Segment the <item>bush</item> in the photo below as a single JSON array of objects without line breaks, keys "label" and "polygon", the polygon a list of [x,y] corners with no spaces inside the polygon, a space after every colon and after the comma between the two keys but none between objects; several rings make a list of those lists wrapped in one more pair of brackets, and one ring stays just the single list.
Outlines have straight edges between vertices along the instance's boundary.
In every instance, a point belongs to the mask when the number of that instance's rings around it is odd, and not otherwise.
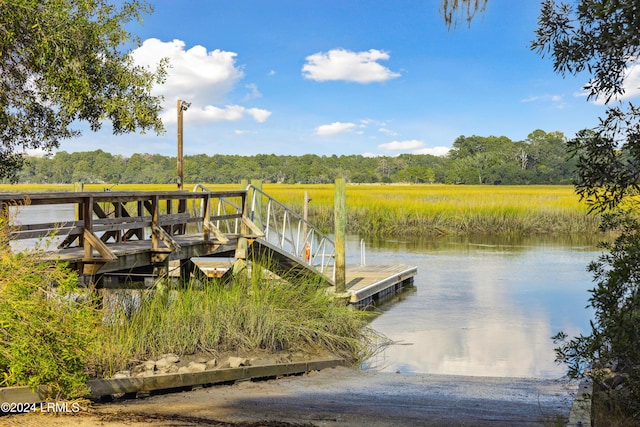
[{"label": "bush", "polygon": [[62,264],[53,265],[49,262],[43,262],[37,250],[13,253],[8,243],[8,219],[5,213],[0,220],[0,386],[28,385],[34,388],[40,385],[47,385],[51,397],[76,397],[84,394],[86,381],[85,362],[94,345],[100,321],[99,313],[88,303],[78,302],[79,297],[77,276]]},{"label": "bush", "polygon": [[640,223],[636,217],[627,212],[605,215],[603,219],[603,229],[608,230],[616,229],[621,234],[612,242],[602,243],[603,248],[609,252],[600,256],[598,260],[590,264],[588,270],[593,273],[596,286],[591,291],[590,304],[595,310],[590,335],[580,336],[569,341],[563,332],[554,337],[562,343],[556,350],[557,360],[566,363],[569,368],[569,375],[574,378],[589,376],[594,379],[594,389],[607,395],[608,404],[624,410],[626,416],[636,417],[640,416]]}]

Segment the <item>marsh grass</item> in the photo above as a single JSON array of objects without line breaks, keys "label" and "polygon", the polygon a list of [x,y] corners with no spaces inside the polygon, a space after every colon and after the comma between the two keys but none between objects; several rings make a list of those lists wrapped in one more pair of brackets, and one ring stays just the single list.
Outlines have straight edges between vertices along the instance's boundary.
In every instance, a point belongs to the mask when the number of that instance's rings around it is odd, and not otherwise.
[{"label": "marsh grass", "polygon": [[[598,215],[587,215],[588,207],[578,199],[571,186],[476,186],[426,185],[351,185],[347,187],[347,231],[352,234],[378,236],[400,236],[454,234],[517,234],[524,235],[562,233],[597,233],[600,221]],[[327,185],[311,186],[265,185],[265,191],[289,206],[301,206],[304,190],[308,191],[312,201],[309,208],[311,222],[326,229],[332,229],[333,207],[333,186]]]},{"label": "marsh grass", "polygon": [[[387,185],[375,184],[371,185],[348,185],[347,190],[347,233],[367,236],[405,236],[455,234],[460,235],[483,234],[522,235],[548,234],[599,233],[600,215],[587,215],[588,206],[580,201],[572,186],[503,186],[420,184],[413,185],[393,184]],[[330,184],[306,185],[279,184],[264,184],[263,190],[279,201],[301,213],[305,190],[312,200],[309,206],[309,220],[325,232],[333,230],[334,203],[334,186]],[[115,186],[113,190],[134,191],[168,191],[176,189],[175,184],[125,184]],[[0,191],[73,191],[72,185],[5,186],[0,186]],[[239,184],[204,184],[213,190],[234,190],[239,188]],[[102,191],[106,184],[85,184],[85,191]],[[194,187],[190,184],[185,184],[186,190]]]},{"label": "marsh grass", "polygon": [[351,309],[328,295],[325,286],[313,283],[313,279],[289,281],[269,275],[262,274],[263,270],[254,262],[249,277],[238,276],[227,282],[212,280],[201,282],[194,280],[179,288],[161,282],[133,298],[135,307],[132,311],[126,304],[116,305],[106,313],[105,331],[91,365],[96,376],[109,376],[138,362],[171,352],[183,355],[206,353],[214,356],[227,353],[248,354],[266,352],[300,352],[312,354],[331,354],[355,362],[363,360],[370,356],[385,340],[367,325],[372,314]]}]

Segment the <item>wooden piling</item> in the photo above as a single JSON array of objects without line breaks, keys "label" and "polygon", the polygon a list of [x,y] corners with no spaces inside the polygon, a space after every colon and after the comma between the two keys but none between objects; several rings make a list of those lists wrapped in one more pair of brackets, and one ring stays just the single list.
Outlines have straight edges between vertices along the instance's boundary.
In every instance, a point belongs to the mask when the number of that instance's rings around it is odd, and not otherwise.
[{"label": "wooden piling", "polygon": [[335,289],[336,293],[344,293],[346,290],[346,269],[345,246],[346,222],[346,186],[344,177],[337,177],[335,181],[334,213],[335,231]]}]

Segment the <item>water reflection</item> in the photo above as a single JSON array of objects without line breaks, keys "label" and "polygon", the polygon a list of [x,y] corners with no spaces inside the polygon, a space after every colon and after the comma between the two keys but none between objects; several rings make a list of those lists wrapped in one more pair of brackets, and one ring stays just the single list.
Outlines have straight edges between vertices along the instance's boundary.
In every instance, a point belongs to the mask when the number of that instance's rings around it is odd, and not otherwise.
[{"label": "water reflection", "polygon": [[[61,204],[53,206],[28,206],[12,207],[10,213],[12,220],[12,224],[19,227],[31,224],[56,224],[61,225],[74,221],[76,216],[74,204]],[[43,250],[52,251],[56,249],[59,243],[63,241],[66,236],[58,235],[48,239],[28,239],[16,241],[11,241],[10,246],[15,251],[30,249],[37,247]]]},{"label": "water reflection", "polygon": [[[372,326],[396,342],[370,363],[386,371],[488,376],[561,377],[566,369],[555,363],[551,336],[562,329],[571,335],[586,331],[591,313],[585,309],[588,303],[588,289],[592,287],[591,277],[585,268],[600,252],[589,242],[573,240],[569,245],[557,241],[528,239],[517,242],[497,242],[481,239],[445,240],[430,242],[403,241],[381,247],[370,241],[367,253],[368,264],[401,263],[418,266],[414,293],[408,294],[402,302],[394,304],[372,322]],[[360,251],[357,247],[347,251]]]},{"label": "water reflection", "polygon": [[[574,236],[562,239],[547,235],[543,238],[515,237],[507,240],[484,237],[441,239],[371,240],[367,242],[366,259],[367,264],[405,264],[418,266],[414,291],[403,295],[402,301],[391,305],[371,323],[374,328],[396,342],[370,363],[387,371],[490,376],[559,377],[565,373],[564,367],[555,364],[551,336],[561,330],[573,335],[586,331],[591,313],[586,308],[592,281],[585,267],[601,253],[595,246],[600,236]],[[48,210],[36,207],[22,208],[16,222],[24,224],[71,221],[74,217],[74,206],[70,205]],[[361,261],[360,240],[352,236],[347,242],[347,262],[357,264]]]}]

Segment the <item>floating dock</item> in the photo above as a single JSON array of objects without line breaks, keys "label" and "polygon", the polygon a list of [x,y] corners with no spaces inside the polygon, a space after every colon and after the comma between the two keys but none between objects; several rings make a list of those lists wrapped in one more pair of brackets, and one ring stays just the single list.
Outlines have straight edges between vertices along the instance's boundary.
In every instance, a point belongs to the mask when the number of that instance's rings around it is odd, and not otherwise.
[{"label": "floating dock", "polygon": [[[362,308],[375,304],[381,300],[394,295],[405,287],[413,285],[414,278],[417,274],[417,266],[399,265],[346,265],[346,299],[349,304]],[[194,262],[199,269],[208,277],[220,277],[233,266],[231,261],[222,262],[214,259],[205,259],[201,258]]]},{"label": "floating dock", "polygon": [[377,303],[382,299],[389,297],[393,295],[405,287],[413,285],[414,278],[417,273],[417,267],[404,265],[378,265],[372,266],[364,265],[346,266],[346,285],[349,303],[361,308]]}]

